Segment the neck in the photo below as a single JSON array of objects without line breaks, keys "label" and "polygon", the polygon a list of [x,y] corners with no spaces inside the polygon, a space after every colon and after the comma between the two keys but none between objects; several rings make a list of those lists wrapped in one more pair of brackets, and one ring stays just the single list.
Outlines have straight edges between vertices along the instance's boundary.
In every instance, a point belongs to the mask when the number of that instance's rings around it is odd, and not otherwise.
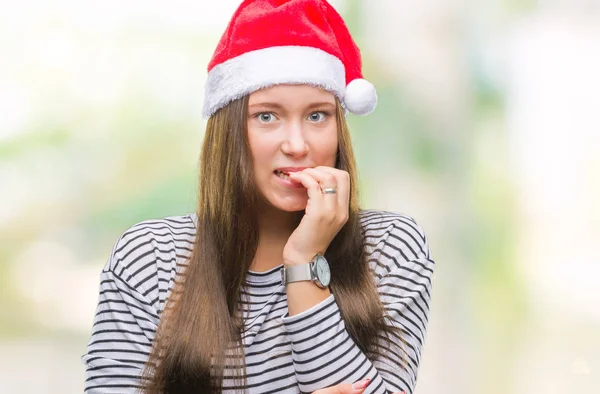
[{"label": "neck", "polygon": [[251,265],[250,270],[258,272],[262,272],[267,271],[283,263],[282,257],[284,247],[293,231],[296,229],[304,213],[303,211],[297,212],[290,212],[282,211],[273,207],[265,207],[259,211],[259,243],[255,257]]}]

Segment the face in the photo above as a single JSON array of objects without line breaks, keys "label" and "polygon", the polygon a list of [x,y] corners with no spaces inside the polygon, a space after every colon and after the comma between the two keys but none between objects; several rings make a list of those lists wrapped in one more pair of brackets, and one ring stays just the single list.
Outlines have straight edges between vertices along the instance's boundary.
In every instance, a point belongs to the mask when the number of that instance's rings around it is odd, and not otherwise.
[{"label": "face", "polygon": [[331,167],[335,166],[338,145],[336,111],[336,101],[333,94],[316,87],[305,85],[278,85],[251,93],[249,97],[248,112],[248,137],[254,164],[255,181],[258,189],[269,205],[283,211],[293,212],[305,209],[308,199],[305,187],[287,179],[281,172],[298,171],[307,167],[327,166]]}]

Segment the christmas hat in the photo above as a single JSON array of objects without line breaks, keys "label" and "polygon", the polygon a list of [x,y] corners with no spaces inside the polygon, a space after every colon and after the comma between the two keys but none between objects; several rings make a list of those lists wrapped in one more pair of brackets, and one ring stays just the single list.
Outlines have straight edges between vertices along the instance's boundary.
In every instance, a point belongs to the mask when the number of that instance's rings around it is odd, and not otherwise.
[{"label": "christmas hat", "polygon": [[367,115],[376,108],[377,96],[374,86],[362,77],[360,52],[341,17],[333,7],[324,0],[245,0],[237,9],[219,42],[208,67],[208,75],[205,88],[204,116],[209,117],[233,100],[263,88],[279,84],[308,84],[320,87],[336,95],[346,110],[359,115]]}]

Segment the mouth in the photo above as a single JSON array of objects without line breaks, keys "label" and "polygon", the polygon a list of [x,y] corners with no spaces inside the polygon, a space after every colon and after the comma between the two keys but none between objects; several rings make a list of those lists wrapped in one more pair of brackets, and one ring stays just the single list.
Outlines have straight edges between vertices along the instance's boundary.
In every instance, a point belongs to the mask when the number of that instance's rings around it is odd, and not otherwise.
[{"label": "mouth", "polygon": [[282,171],[278,170],[275,170],[274,172],[276,176],[277,176],[283,179],[290,180],[291,180],[289,176],[289,172]]},{"label": "mouth", "polygon": [[277,169],[273,171],[274,174],[279,177],[283,179],[291,181],[290,176],[289,178],[290,173],[299,172],[310,167],[282,167],[284,168]]}]

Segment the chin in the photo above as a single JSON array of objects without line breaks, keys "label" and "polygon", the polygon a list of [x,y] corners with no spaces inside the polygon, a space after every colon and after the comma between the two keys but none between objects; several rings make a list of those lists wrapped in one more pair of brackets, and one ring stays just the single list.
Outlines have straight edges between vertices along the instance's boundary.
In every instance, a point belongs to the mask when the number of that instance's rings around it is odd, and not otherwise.
[{"label": "chin", "polygon": [[306,206],[306,204],[302,206],[291,207],[293,206],[276,207],[279,209],[286,212],[299,212],[305,210]]},{"label": "chin", "polygon": [[296,212],[301,211],[306,209],[307,201],[305,200],[303,201],[299,201],[295,202],[289,201],[283,202],[271,203],[274,207],[282,211],[291,212]]},{"label": "chin", "polygon": [[308,202],[308,198],[305,194],[304,196],[289,196],[285,198],[282,198],[278,196],[273,196],[273,198],[265,199],[268,205],[281,211],[290,212],[296,212],[305,210]]}]

